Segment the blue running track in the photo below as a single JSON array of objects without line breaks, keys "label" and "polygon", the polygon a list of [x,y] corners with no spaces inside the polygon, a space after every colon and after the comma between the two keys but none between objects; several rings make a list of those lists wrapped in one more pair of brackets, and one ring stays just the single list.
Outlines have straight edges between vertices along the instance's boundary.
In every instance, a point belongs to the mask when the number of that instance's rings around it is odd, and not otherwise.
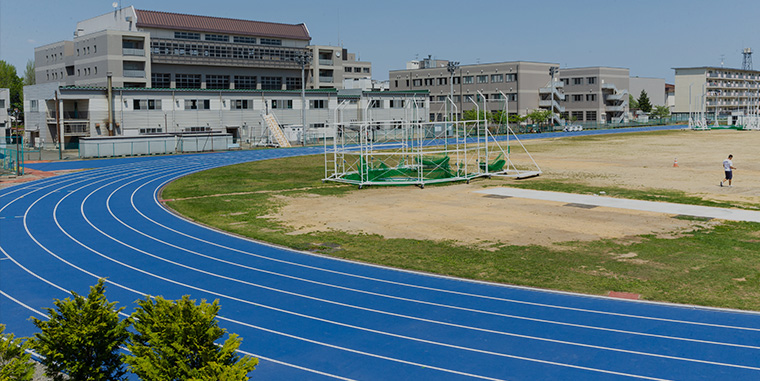
[{"label": "blue running track", "polygon": [[158,190],[169,181],[193,172],[237,163],[321,152],[320,147],[142,158],[35,164],[34,169],[94,168],[0,190],[0,322],[18,336],[30,336],[36,331],[28,316],[43,316],[44,307],[52,307],[52,298],[67,298],[71,289],[83,294],[100,277],[109,277],[108,298],[132,309],[132,302],[148,294],[174,299],[189,293],[193,299],[221,300],[220,325],[244,338],[240,351],[260,357],[261,363],[251,376],[259,380],[319,380],[323,379],[396,380],[676,379],[739,380],[760,379],[760,314],[687,307],[543,291],[433,276],[355,263],[273,247],[202,227],[166,211],[157,200]]}]

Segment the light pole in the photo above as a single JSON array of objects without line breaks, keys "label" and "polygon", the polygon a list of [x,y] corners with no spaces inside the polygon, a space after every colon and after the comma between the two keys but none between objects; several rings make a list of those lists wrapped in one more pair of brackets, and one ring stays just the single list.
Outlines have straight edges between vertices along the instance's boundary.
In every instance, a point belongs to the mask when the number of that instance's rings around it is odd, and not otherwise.
[{"label": "light pole", "polygon": [[301,67],[301,99],[302,105],[301,110],[302,132],[302,146],[303,144],[305,147],[306,137],[305,106],[305,67],[309,64],[311,60],[311,56],[308,51],[304,50],[300,56],[296,56],[295,60]]},{"label": "light pole", "polygon": [[[14,118],[11,122],[11,131],[15,132],[14,138],[16,147],[16,176],[20,176],[20,157],[19,140],[19,136],[18,125],[19,127],[18,118],[19,111],[17,108],[13,108],[13,114]],[[15,121],[15,129],[13,125]]]},{"label": "light pole", "polygon": [[[449,61],[447,65],[447,69],[450,74],[450,93],[451,101],[453,104],[454,100],[453,79],[455,72],[459,66],[460,63],[458,62],[453,61]],[[449,122],[453,121],[453,107],[452,109],[450,105],[450,111]]]},{"label": "light pole", "polygon": [[553,105],[554,101],[554,76],[557,72],[559,68],[560,67],[556,67],[552,66],[549,70],[550,76],[551,76],[550,81],[550,110],[551,114],[550,118],[550,122],[553,127],[554,117],[554,109]]}]

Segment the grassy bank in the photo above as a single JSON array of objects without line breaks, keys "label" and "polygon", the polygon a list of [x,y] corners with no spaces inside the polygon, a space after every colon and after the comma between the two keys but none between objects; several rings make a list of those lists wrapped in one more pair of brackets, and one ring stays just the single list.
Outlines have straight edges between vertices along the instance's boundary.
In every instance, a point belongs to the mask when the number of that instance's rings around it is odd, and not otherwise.
[{"label": "grassy bank", "polygon": [[[603,294],[609,291],[623,291],[641,294],[643,299],[710,306],[760,310],[760,258],[757,254],[760,224],[732,222],[698,222],[693,231],[666,238],[647,235],[619,240],[565,243],[554,248],[538,246],[510,246],[489,250],[454,245],[450,243],[403,239],[389,239],[369,234],[355,235],[342,232],[329,232],[289,235],[290,229],[266,217],[279,208],[277,195],[296,196],[305,194],[336,195],[358,191],[356,187],[320,182],[324,172],[321,155],[249,163],[202,172],[177,180],[164,190],[163,199],[172,199],[170,207],[194,220],[244,236],[302,250],[308,250],[338,257],[396,267],[473,279],[593,294]],[[706,200],[679,192],[653,189],[644,191],[619,188],[605,188],[609,196],[724,207],[735,206],[756,210],[758,205]],[[593,193],[594,189],[568,179],[538,179],[521,182],[506,180],[479,180],[485,185],[503,185],[564,192]]]}]

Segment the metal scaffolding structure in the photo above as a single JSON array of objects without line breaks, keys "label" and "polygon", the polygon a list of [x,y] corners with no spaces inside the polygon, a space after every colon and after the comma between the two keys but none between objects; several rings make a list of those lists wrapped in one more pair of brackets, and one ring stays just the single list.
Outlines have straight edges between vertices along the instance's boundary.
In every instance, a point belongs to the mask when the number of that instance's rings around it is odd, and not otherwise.
[{"label": "metal scaffolding structure", "polygon": [[[404,120],[373,120],[371,103],[366,106],[363,114],[365,118],[359,121],[343,121],[341,110],[346,104],[339,105],[335,112],[335,123],[331,126],[335,137],[331,144],[325,139],[324,155],[325,161],[325,180],[353,184],[363,187],[370,185],[416,185],[422,188],[427,184],[470,180],[481,177],[502,176],[524,178],[540,175],[541,170],[511,129],[499,139],[490,133],[487,114],[480,112],[481,105],[470,99],[476,105],[478,120],[455,120],[440,122],[422,122],[428,115],[421,115],[418,101],[406,102]],[[448,101],[456,116],[456,106],[449,96]],[[479,94],[482,101],[482,110],[486,110],[484,96]],[[521,164],[515,163],[514,156],[519,156]],[[517,144],[522,150],[511,150]],[[504,95],[506,116],[507,99]]]}]

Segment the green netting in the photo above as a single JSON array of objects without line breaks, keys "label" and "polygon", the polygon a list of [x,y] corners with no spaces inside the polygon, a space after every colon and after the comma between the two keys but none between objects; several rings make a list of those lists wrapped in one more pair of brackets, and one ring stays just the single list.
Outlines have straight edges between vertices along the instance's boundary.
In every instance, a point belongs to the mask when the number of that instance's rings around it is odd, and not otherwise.
[{"label": "green netting", "polygon": [[484,171],[488,172],[497,172],[501,171],[504,167],[506,163],[506,160],[502,159],[502,154],[498,154],[500,155],[490,163],[489,163],[487,167],[488,167],[487,171],[486,170],[486,163],[483,162],[479,163],[480,169]]}]

